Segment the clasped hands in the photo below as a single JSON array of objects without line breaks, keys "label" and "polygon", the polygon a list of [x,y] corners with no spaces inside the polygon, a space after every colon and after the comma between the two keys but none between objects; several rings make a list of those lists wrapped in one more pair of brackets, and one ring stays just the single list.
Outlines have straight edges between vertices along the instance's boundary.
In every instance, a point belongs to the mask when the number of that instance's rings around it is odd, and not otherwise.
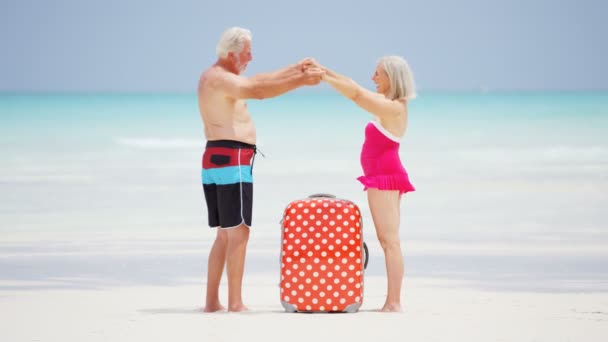
[{"label": "clasped hands", "polygon": [[304,74],[305,80],[306,85],[316,85],[320,83],[320,82],[327,73],[327,69],[320,64],[313,58],[306,58],[298,62],[297,66],[300,71]]}]

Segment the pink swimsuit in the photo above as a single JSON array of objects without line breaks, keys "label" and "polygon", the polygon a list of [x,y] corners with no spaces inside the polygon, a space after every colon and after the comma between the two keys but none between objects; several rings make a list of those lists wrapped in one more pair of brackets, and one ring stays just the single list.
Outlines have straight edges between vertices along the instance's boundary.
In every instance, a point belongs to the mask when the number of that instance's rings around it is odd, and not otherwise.
[{"label": "pink swimsuit", "polygon": [[360,160],[365,175],[357,178],[364,186],[364,190],[371,188],[375,188],[381,190],[398,190],[401,194],[415,190],[409,179],[407,172],[401,163],[398,152],[400,145],[397,138],[393,136],[376,121],[369,122],[365,129],[365,140],[362,148]]}]

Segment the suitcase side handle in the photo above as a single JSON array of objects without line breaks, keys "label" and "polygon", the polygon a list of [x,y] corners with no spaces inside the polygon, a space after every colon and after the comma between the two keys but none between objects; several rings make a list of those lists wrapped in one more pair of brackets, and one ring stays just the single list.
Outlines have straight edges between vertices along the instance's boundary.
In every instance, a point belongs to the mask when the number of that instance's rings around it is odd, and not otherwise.
[{"label": "suitcase side handle", "polygon": [[336,198],[336,196],[331,194],[323,193],[315,193],[317,194],[313,194],[309,196],[307,197],[309,198]]},{"label": "suitcase side handle", "polygon": [[364,257],[364,269],[366,269],[369,261],[369,252],[367,244],[364,242],[363,241]]}]

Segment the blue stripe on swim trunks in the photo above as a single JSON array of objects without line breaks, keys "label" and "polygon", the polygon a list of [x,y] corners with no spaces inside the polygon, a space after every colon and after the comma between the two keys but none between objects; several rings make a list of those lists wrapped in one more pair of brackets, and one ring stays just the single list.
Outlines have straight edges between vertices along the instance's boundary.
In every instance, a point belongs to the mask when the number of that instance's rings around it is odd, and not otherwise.
[{"label": "blue stripe on swim trunks", "polygon": [[252,183],[253,181],[251,166],[242,165],[240,166],[231,166],[216,168],[206,169],[202,169],[201,178],[202,176],[202,183],[208,185],[212,184],[221,185],[235,184],[243,182],[244,183]]}]

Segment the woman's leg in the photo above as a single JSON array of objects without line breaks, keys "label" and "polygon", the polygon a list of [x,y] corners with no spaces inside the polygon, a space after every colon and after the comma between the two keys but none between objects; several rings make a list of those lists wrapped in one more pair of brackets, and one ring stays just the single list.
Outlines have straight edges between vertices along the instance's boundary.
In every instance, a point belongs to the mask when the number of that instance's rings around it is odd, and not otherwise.
[{"label": "woman's leg", "polygon": [[381,311],[401,311],[400,297],[402,282],[404,271],[403,258],[400,245],[399,226],[400,217],[399,204],[399,191],[390,191],[374,189],[368,189],[368,200],[370,209],[378,238],[384,252],[385,258],[387,277],[387,299]]}]

